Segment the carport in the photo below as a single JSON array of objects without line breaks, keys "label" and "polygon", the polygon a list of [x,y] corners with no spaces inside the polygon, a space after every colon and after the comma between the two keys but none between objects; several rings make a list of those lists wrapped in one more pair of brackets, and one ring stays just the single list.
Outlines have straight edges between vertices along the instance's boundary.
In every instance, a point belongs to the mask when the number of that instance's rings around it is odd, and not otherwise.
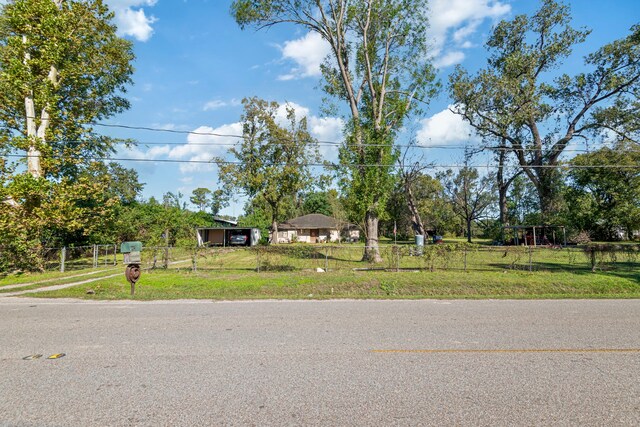
[{"label": "carport", "polygon": [[198,242],[198,246],[230,246],[229,242],[232,235],[242,234],[247,236],[248,247],[257,245],[260,239],[260,231],[258,228],[250,227],[200,227],[196,229]]}]

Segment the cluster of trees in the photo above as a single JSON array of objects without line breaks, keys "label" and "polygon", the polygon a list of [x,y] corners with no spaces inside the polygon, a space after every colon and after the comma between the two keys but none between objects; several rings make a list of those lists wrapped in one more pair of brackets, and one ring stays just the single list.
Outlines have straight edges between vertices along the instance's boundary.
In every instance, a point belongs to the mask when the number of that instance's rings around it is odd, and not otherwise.
[{"label": "cluster of trees", "polygon": [[[398,153],[396,139],[407,119],[420,112],[418,104],[426,104],[438,89],[425,38],[426,12],[425,2],[408,0],[234,0],[231,12],[241,27],[251,26],[260,29],[288,22],[321,36],[332,49],[323,66],[324,92],[345,108],[345,141],[336,170],[347,213],[352,220],[362,225],[366,238],[365,260],[379,261],[378,243],[379,221],[390,220],[390,211],[409,219],[414,233],[425,234],[424,216],[436,230],[451,222],[448,218],[459,218],[470,239],[472,225],[490,214],[497,203],[499,225],[508,225],[519,210],[526,209],[527,218],[537,224],[570,223],[593,232],[596,237],[614,236],[619,228],[632,235],[639,203],[633,184],[639,172],[636,157],[640,106],[640,24],[632,27],[628,36],[600,47],[584,58],[583,73],[557,75],[557,68],[570,57],[574,46],[586,40],[590,30],[572,28],[569,6],[554,0],[542,0],[540,8],[530,16],[520,15],[496,25],[486,45],[489,56],[486,67],[472,74],[459,65],[449,79],[448,91],[453,101],[453,111],[463,117],[484,141],[483,150],[494,151],[496,175],[482,174],[468,167],[429,178]],[[565,161],[568,146],[578,141],[598,140],[604,136],[615,141],[612,152],[620,152],[628,163],[610,157],[606,148],[574,158],[575,164]],[[400,213],[398,200],[403,200],[407,208]],[[394,172],[397,165],[401,171],[398,177]],[[616,187],[611,183],[624,178]]]},{"label": "cluster of trees", "polygon": [[[504,196],[505,206],[501,209],[500,186],[502,182],[498,173],[479,174],[477,169],[464,167],[457,171],[450,170],[433,176],[420,172],[410,181],[411,192],[407,191],[405,178],[401,173],[389,203],[390,216],[395,220],[383,223],[384,233],[390,237],[395,224],[402,238],[411,237],[416,231],[416,221],[410,205],[415,205],[418,216],[430,232],[442,235],[447,234],[467,237],[470,242],[472,236],[481,236],[499,241],[503,240],[502,227],[509,225],[532,225],[547,224],[536,193],[534,184],[523,174],[514,173]],[[554,215],[558,222],[553,225],[565,225],[573,235],[586,235],[593,240],[608,241],[637,238],[640,230],[640,150],[635,144],[628,142],[619,142],[610,147],[604,147],[588,153],[580,154],[565,162],[576,167],[559,170],[558,185],[554,189],[558,198]]]},{"label": "cluster of trees", "polygon": [[[328,110],[344,112],[344,139],[337,164],[323,164],[305,120],[288,107],[284,121],[278,121],[278,104],[255,98],[244,99],[243,136],[226,158],[218,158],[220,189],[197,188],[189,199],[197,211],[188,210],[181,194],[167,193],[162,200],[140,201],[142,186],[135,171],[94,159],[108,158],[120,141],[94,133],[93,123],[129,108],[125,90],[131,82],[133,53],[131,43],[117,36],[112,14],[101,0],[15,0],[2,4],[0,26],[0,252],[14,266],[38,268],[43,247],[140,239],[148,245],[171,244],[192,240],[192,227],[207,224],[226,206],[231,194],[242,193],[250,198],[239,223],[277,231],[278,222],[296,215],[318,212],[361,225],[365,238],[364,261],[380,262],[379,233],[389,234],[392,226],[408,236],[431,231],[471,236],[477,227],[490,231],[512,223],[557,223],[588,231],[594,238],[616,239],[622,229],[630,238],[640,223],[639,131],[640,93],[640,24],[632,27],[628,36],[598,48],[584,59],[583,73],[558,75],[557,68],[570,56],[574,45],[587,39],[590,31],[572,29],[569,7],[554,0],[541,0],[540,10],[497,24],[487,42],[488,58],[486,66],[473,74],[459,66],[450,76],[448,88],[456,112],[473,127],[484,143],[480,150],[494,154],[495,165],[489,172],[468,166],[429,176],[423,163],[401,154],[396,141],[404,128],[440,90],[426,40],[427,10],[423,0],[233,0],[230,12],[241,27],[266,28],[286,22],[319,35],[328,43],[331,52],[321,67]],[[610,144],[567,160],[568,149],[578,141],[599,141],[606,136]],[[14,153],[27,153],[25,166],[7,161]],[[317,165],[333,175],[322,175],[312,169]]]}]

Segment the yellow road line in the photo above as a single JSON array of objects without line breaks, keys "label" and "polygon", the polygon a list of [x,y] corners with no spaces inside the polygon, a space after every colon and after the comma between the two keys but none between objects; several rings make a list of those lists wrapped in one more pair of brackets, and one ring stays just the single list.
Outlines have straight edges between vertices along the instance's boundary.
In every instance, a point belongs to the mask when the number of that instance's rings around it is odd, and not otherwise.
[{"label": "yellow road line", "polygon": [[577,349],[562,348],[558,349],[379,349],[371,350],[372,353],[446,353],[526,353],[640,353],[640,348],[595,348]]}]

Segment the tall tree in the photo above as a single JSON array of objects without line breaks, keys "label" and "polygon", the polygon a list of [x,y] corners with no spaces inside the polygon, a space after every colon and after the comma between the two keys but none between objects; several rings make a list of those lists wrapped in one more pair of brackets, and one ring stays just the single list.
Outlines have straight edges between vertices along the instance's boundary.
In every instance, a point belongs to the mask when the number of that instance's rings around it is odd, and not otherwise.
[{"label": "tall tree", "polygon": [[308,132],[306,118],[297,120],[294,108],[286,107],[286,123],[283,127],[277,123],[276,118],[279,105],[274,102],[269,102],[256,98],[243,99],[244,111],[242,119],[243,137],[238,146],[230,149],[229,153],[235,158],[231,163],[220,158],[216,159],[219,167],[220,178],[228,191],[239,190],[251,198],[260,197],[266,202],[271,211],[271,225],[274,238],[272,242],[277,244],[278,222],[283,202],[288,197],[294,196],[309,187],[313,180],[310,171],[310,164],[318,161],[317,143]]},{"label": "tall tree", "polygon": [[303,206],[302,207],[304,215],[316,213],[322,214],[328,216],[332,216],[333,214],[332,207],[329,198],[329,194],[326,190],[322,192],[313,192],[308,194],[304,196]]},{"label": "tall tree", "polygon": [[433,68],[428,61],[426,34],[426,3],[422,0],[234,0],[231,9],[234,17],[242,27],[252,25],[263,28],[286,22],[293,23],[321,36],[330,46],[331,52],[322,67],[326,93],[345,103],[349,111],[346,142],[341,151],[341,179],[348,207],[357,222],[363,223],[366,241],[363,259],[376,262],[381,261],[378,245],[378,223],[386,212],[386,204],[394,182],[393,170],[396,154],[393,147],[396,134],[409,114],[416,111],[415,99],[426,100],[435,92]]},{"label": "tall tree", "polygon": [[492,185],[495,178],[489,175],[484,177],[480,177],[476,168],[464,167],[455,176],[450,169],[439,177],[444,184],[445,192],[452,206],[455,213],[465,224],[467,240],[470,244],[472,240],[471,229],[473,222],[483,218],[494,201]]},{"label": "tall tree", "polygon": [[221,189],[217,189],[211,193],[211,197],[209,201],[209,205],[212,216],[218,216],[221,210],[228,206],[229,202],[229,198],[225,191]]},{"label": "tall tree", "polygon": [[405,193],[405,198],[408,210],[409,210],[412,227],[414,234],[419,235],[426,236],[426,230],[419,211],[418,202],[415,195],[417,183],[423,175],[423,171],[427,169],[429,165],[424,164],[424,158],[422,155],[414,161],[411,157],[410,150],[414,145],[414,141],[412,141],[398,160],[399,172],[399,179]]},{"label": "tall tree", "polygon": [[509,190],[514,181],[523,173],[522,169],[515,171],[510,171],[516,166],[510,167],[508,160],[509,153],[507,144],[503,140],[499,146],[494,148],[498,162],[498,166],[496,174],[496,183],[498,191],[499,223],[502,228],[510,225],[509,219],[508,200],[508,196]]},{"label": "tall tree", "polygon": [[0,14],[0,119],[0,125],[10,136],[6,141],[15,149],[27,151],[27,172],[34,177],[65,176],[76,172],[82,156],[108,154],[112,148],[113,139],[94,135],[91,123],[127,109],[130,103],[121,95],[131,81],[133,53],[131,43],[117,36],[112,14],[102,0],[14,0],[3,5]]},{"label": "tall tree", "polygon": [[502,21],[495,28],[487,43],[490,54],[487,67],[473,76],[459,66],[450,78],[450,92],[456,104],[454,111],[463,116],[481,135],[507,141],[517,158],[520,166],[536,188],[544,221],[549,221],[558,210],[561,176],[558,167],[561,155],[574,139],[611,130],[622,135],[631,133],[638,120],[637,109],[640,90],[640,25],[633,26],[629,36],[605,45],[585,58],[585,71],[572,76],[565,74],[550,80],[556,70],[570,55],[574,45],[585,40],[590,31],[571,29],[569,7],[554,0],[543,0],[540,8],[533,16],[520,15],[509,21]]},{"label": "tall tree", "polygon": [[210,204],[210,197],[212,193],[210,189],[200,187],[193,190],[190,199],[191,203],[197,207],[200,212],[205,211],[206,207]]}]

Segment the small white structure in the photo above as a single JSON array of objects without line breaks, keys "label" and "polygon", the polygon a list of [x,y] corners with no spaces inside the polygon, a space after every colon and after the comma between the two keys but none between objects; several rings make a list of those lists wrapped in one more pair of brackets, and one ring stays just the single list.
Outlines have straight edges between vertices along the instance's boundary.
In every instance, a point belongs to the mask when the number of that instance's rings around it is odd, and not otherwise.
[{"label": "small white structure", "polygon": [[[360,233],[356,226],[352,224],[341,223],[335,219],[322,214],[310,214],[294,218],[278,225],[277,243],[291,243],[295,242],[316,243],[339,242],[344,235],[348,241],[355,241],[359,240]],[[272,234],[271,238],[273,242],[274,237]]]}]

